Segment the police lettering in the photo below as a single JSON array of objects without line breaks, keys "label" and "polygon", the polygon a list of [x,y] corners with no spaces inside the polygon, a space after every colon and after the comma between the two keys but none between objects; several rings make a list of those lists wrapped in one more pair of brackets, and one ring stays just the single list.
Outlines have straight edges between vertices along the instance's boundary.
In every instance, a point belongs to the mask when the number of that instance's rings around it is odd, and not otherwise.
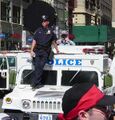
[{"label": "police lettering", "polygon": [[48,62],[49,65],[64,66],[75,66],[82,65],[82,60],[80,59],[54,59]]}]

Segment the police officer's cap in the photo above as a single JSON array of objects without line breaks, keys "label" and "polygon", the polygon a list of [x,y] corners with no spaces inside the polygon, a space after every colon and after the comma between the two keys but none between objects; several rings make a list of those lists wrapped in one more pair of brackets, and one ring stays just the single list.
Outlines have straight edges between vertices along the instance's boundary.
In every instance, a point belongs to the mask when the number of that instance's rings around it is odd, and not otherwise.
[{"label": "police officer's cap", "polygon": [[45,21],[49,21],[49,17],[46,15],[42,15],[42,21],[44,22]]}]

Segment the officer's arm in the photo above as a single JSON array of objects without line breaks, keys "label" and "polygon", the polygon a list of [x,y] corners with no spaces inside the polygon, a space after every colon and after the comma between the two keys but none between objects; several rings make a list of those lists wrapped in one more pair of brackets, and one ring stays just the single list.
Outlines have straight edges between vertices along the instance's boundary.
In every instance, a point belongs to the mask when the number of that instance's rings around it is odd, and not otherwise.
[{"label": "officer's arm", "polygon": [[31,47],[31,56],[34,57],[35,56],[34,49],[36,45],[36,41],[33,39]]},{"label": "officer's arm", "polygon": [[53,41],[52,42],[52,43],[54,47],[55,48],[57,53],[59,53],[59,50],[55,40]]},{"label": "officer's arm", "polygon": [[70,44],[71,45],[75,45],[75,43],[73,41],[69,40]]}]

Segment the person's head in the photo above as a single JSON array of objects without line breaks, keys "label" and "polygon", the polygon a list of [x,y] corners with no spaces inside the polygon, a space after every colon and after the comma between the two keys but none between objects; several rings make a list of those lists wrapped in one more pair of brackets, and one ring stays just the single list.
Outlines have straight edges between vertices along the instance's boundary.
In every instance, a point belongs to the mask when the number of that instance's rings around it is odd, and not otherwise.
[{"label": "person's head", "polygon": [[49,26],[49,20],[48,16],[44,15],[42,17],[42,26],[46,28]]},{"label": "person's head", "polygon": [[115,102],[115,96],[110,96],[104,95],[104,93],[97,88],[97,86],[92,83],[81,83],[74,86],[65,92],[65,93],[62,100],[62,106],[63,114],[59,114],[58,117],[59,120],[108,120],[107,106],[113,105]]},{"label": "person's head", "polygon": [[68,37],[68,32],[64,30],[64,31],[61,32],[61,38],[65,39],[66,38]]}]

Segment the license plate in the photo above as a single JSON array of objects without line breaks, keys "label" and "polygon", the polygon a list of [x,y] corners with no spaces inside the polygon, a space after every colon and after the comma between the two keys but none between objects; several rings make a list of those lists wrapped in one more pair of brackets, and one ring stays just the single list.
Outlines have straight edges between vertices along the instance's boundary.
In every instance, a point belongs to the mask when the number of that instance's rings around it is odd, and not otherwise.
[{"label": "license plate", "polygon": [[52,115],[50,114],[39,114],[38,120],[52,120]]}]

